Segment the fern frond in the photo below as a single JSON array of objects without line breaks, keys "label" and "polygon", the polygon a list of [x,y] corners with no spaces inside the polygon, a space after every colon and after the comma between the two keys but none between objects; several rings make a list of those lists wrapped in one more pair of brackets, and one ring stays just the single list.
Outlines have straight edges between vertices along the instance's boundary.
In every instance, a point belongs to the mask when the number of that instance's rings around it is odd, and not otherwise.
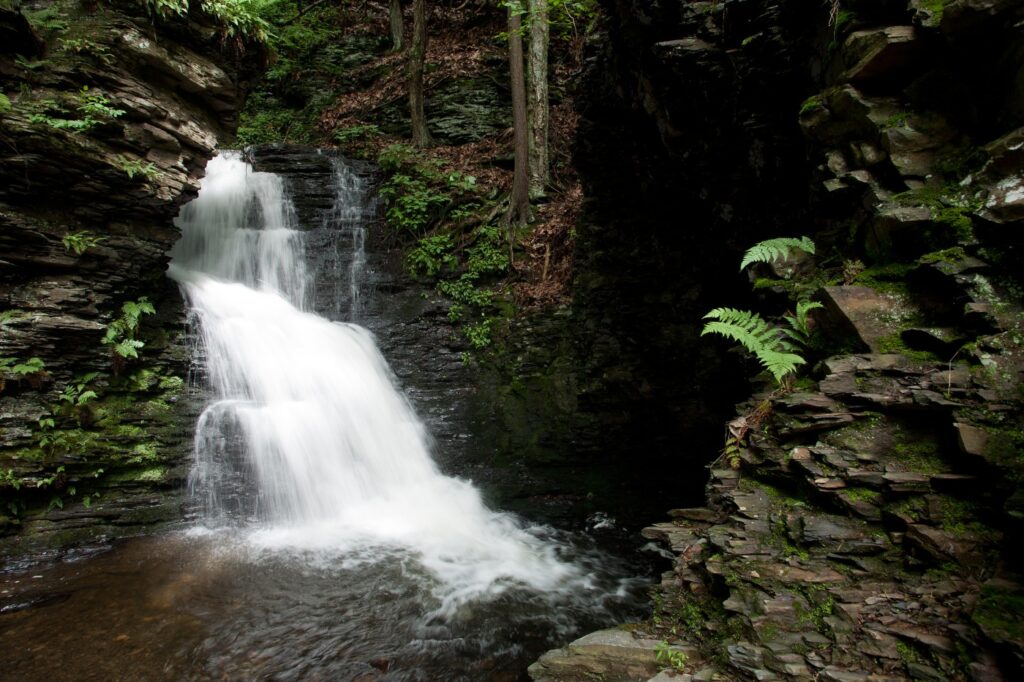
[{"label": "fern frond", "polygon": [[765,349],[755,354],[760,362],[773,376],[778,383],[781,383],[783,378],[788,374],[795,371],[797,366],[807,363],[801,356],[791,353],[787,353],[770,350]]},{"label": "fern frond", "polygon": [[789,326],[780,328],[782,335],[795,343],[797,347],[790,347],[786,350],[797,350],[801,347],[806,347],[809,343],[811,332],[809,324],[809,311],[825,307],[820,303],[812,301],[799,301],[797,306],[795,315],[782,316]]},{"label": "fern frond", "polygon": [[822,303],[815,301],[798,301],[796,309],[796,316],[800,329],[805,333],[809,333],[808,320],[808,315],[810,311],[824,308]]},{"label": "fern frond", "polygon": [[704,319],[714,320],[706,323],[700,335],[716,333],[739,343],[749,351],[756,354],[759,350],[767,348],[775,348],[779,342],[778,332],[756,313],[748,311],[729,308],[716,308],[705,315]]},{"label": "fern frond", "polygon": [[740,267],[740,272],[751,264],[757,262],[771,263],[776,260],[788,258],[791,248],[811,254],[815,254],[815,244],[809,237],[805,236],[800,239],[785,237],[766,240],[758,243],[748,249],[744,255]]},{"label": "fern frond", "polygon": [[765,369],[769,371],[777,382],[781,383],[782,378],[806,362],[801,356],[787,351],[796,350],[795,346],[782,336],[791,330],[772,327],[756,313],[742,310],[727,308],[716,308],[703,317],[712,321],[706,322],[701,335],[712,333],[720,335],[737,342],[754,355]]}]

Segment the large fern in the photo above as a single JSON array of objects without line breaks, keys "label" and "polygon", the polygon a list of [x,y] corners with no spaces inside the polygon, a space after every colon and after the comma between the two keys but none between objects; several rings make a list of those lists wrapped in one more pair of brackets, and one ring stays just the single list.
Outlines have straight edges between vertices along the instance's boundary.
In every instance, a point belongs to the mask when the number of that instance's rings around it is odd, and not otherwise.
[{"label": "large fern", "polygon": [[740,272],[749,265],[756,262],[770,263],[776,260],[788,258],[791,248],[811,254],[815,254],[815,244],[809,237],[805,236],[799,239],[786,237],[769,239],[758,243],[748,249],[744,255],[740,267]]},{"label": "large fern", "polygon": [[732,308],[716,308],[703,317],[707,321],[700,335],[712,333],[721,335],[739,343],[756,357],[763,367],[770,372],[777,382],[781,383],[784,377],[806,362],[800,355],[786,351],[792,349],[792,345],[783,338],[779,329],[771,326],[756,313]]}]

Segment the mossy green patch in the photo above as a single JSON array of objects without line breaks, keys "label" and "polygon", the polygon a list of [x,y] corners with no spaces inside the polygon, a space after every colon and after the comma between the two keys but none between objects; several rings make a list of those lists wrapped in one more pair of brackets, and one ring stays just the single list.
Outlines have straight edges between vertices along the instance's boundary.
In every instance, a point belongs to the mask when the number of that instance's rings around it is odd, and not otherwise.
[{"label": "mossy green patch", "polygon": [[929,363],[939,362],[943,360],[931,352],[910,349],[903,340],[900,332],[895,332],[878,339],[877,344],[879,350],[883,353],[891,353],[900,354],[910,359],[918,362]]},{"label": "mossy green patch", "polygon": [[153,467],[144,470],[134,476],[134,480],[141,482],[159,482],[163,481],[167,473],[167,469],[164,467]]},{"label": "mossy green patch", "polygon": [[967,256],[962,246],[957,246],[933,252],[923,255],[918,259],[918,263],[924,264],[945,263],[952,263],[954,264],[962,262]]},{"label": "mossy green patch", "polygon": [[840,495],[851,502],[866,502],[872,504],[879,504],[883,498],[880,492],[866,488],[848,488],[840,492]]},{"label": "mossy green patch", "polygon": [[987,586],[982,588],[980,600],[971,618],[991,636],[1019,642],[1024,639],[1024,593],[1019,590],[995,586]]},{"label": "mossy green patch", "polygon": [[907,276],[914,265],[903,263],[889,263],[866,268],[854,277],[854,283],[860,285],[869,287],[879,292],[903,295],[908,293],[906,282]]}]

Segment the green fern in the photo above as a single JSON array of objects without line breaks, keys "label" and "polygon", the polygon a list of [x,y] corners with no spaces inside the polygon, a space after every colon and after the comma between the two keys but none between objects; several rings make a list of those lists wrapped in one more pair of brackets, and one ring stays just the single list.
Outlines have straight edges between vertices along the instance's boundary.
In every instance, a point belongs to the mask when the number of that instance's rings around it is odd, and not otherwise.
[{"label": "green fern", "polygon": [[784,377],[806,362],[801,356],[786,351],[792,349],[792,345],[785,340],[779,330],[771,326],[757,314],[753,312],[729,308],[716,308],[704,316],[704,320],[713,320],[705,323],[701,336],[711,333],[718,334],[739,343],[756,357],[763,367],[770,372],[777,382],[781,383]]},{"label": "green fern", "polygon": [[815,244],[809,237],[805,236],[799,239],[786,237],[769,239],[758,243],[748,249],[744,255],[740,267],[740,272],[751,264],[757,262],[769,263],[787,258],[792,248],[813,255],[815,251]]},{"label": "green fern", "polygon": [[[812,301],[798,301],[795,314],[782,316],[790,326],[786,328],[780,328],[781,332],[798,347],[807,347],[810,341],[811,329],[809,323],[809,311],[824,308],[820,302]],[[790,350],[797,349],[790,344]]]},{"label": "green fern", "polygon": [[147,297],[142,297],[137,301],[127,301],[122,305],[121,316],[109,324],[102,340],[102,345],[110,345],[116,355],[124,359],[138,359],[138,351],[146,345],[143,341],[136,339],[136,333],[140,324],[140,320],[143,315],[155,314],[155,308]]}]

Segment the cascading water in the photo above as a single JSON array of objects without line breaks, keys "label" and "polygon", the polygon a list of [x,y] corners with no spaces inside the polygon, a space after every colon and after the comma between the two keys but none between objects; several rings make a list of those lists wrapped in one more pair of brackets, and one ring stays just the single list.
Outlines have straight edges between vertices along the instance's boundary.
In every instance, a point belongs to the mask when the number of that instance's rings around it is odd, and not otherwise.
[{"label": "cascading water", "polygon": [[[198,199],[184,208],[179,219],[182,233],[169,274],[180,283],[200,338],[195,354],[211,398],[198,423],[191,485],[203,517],[201,528],[127,541],[112,551],[0,581],[0,628],[4,635],[0,666],[11,679],[519,680],[538,654],[582,632],[636,615],[641,580],[623,578],[633,571],[594,547],[586,537],[535,527],[487,509],[471,484],[442,475],[431,458],[424,429],[400,392],[370,333],[357,325],[329,321],[310,312],[355,316],[363,299],[370,319],[378,307],[363,284],[376,278],[361,254],[363,231],[372,212],[364,183],[338,160],[334,174],[335,206],[303,179],[325,215],[323,225],[299,225],[280,177],[253,171],[236,153],[224,153],[211,161]],[[60,657],[40,644],[59,634]],[[311,153],[307,162],[324,169],[324,157]]]},{"label": "cascading water", "polygon": [[[332,322],[303,309],[310,278],[305,271],[302,233],[297,230],[279,177],[254,171],[236,154],[224,153],[211,161],[198,198],[183,209],[179,221],[183,237],[172,253],[171,276],[179,282],[201,333],[207,373],[215,398],[204,411],[197,426],[193,489],[206,500],[207,523],[240,527],[251,546],[296,551],[316,560],[367,561],[399,557],[427,580],[433,599],[431,614],[455,617],[461,604],[518,589],[546,595],[553,600],[583,597],[597,604],[605,597],[591,576],[562,557],[567,548],[551,539],[543,529],[528,529],[509,516],[488,510],[471,484],[442,475],[431,458],[424,429],[405,398],[396,390],[391,372],[368,331],[354,324]],[[358,270],[366,262],[358,252],[363,238],[358,207],[345,204],[356,187],[340,166],[335,173],[339,199],[331,216],[350,232],[357,253],[351,260],[352,310],[358,311]]]}]

